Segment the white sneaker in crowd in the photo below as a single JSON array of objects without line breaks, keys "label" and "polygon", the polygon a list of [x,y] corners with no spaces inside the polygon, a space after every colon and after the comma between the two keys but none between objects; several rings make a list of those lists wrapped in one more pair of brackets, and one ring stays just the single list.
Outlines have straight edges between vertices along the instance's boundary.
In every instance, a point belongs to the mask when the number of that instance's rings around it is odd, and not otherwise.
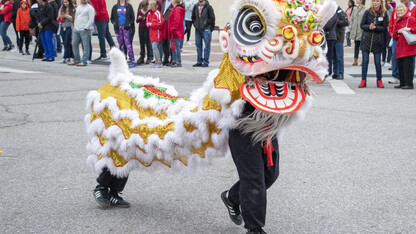
[{"label": "white sneaker in crowd", "polygon": [[386,63],[382,61],[381,64],[381,66],[384,66],[385,64]]},{"label": "white sneaker in crowd", "polygon": [[386,63],[382,66],[387,67],[391,67],[391,64],[390,63]]},{"label": "white sneaker in crowd", "polygon": [[192,46],[192,43],[189,41],[185,42],[190,46]]},{"label": "white sneaker in crowd", "polygon": [[62,59],[61,62],[62,63],[64,64],[68,62],[67,61],[66,59]]},{"label": "white sneaker in crowd", "polygon": [[390,84],[400,84],[400,83],[399,79],[392,78],[394,79],[391,80],[387,82]]},{"label": "white sneaker in crowd", "polygon": [[89,60],[88,59],[87,64],[91,64],[92,62],[93,61]]}]

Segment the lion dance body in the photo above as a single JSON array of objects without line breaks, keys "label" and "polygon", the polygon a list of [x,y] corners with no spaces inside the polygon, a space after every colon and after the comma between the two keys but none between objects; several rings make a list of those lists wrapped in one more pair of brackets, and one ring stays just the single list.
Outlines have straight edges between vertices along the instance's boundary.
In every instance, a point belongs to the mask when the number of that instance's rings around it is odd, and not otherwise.
[{"label": "lion dance body", "polygon": [[[87,146],[88,155],[87,163],[97,174],[106,166],[114,176],[124,177],[133,169],[148,169],[160,166],[169,169],[185,169],[208,163],[210,158],[226,155],[228,148],[228,131],[234,128],[246,102],[250,102],[258,110],[275,116],[292,115],[299,115],[309,98],[309,91],[305,82],[309,80],[320,83],[327,72],[326,43],[323,27],[336,10],[336,5],[332,0],[321,4],[316,0],[236,0],[231,9],[232,20],[218,36],[224,55],[220,68],[210,72],[202,87],[192,92],[191,97],[180,97],[172,86],[165,84],[154,78],[133,75],[129,71],[123,54],[115,48],[111,52],[111,62],[109,82],[96,91],[91,91],[87,97],[87,113],[85,120],[89,140]],[[267,78],[268,83],[260,84],[250,78],[259,76]]]}]

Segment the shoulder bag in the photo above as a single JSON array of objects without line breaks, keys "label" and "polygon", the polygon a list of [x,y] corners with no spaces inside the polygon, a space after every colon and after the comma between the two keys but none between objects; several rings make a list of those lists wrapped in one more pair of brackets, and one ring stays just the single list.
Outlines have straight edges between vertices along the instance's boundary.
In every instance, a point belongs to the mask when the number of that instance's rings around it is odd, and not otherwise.
[{"label": "shoulder bag", "polygon": [[[410,45],[416,44],[416,34],[414,34],[409,31],[402,31],[402,33],[406,40],[409,46]],[[409,16],[407,21],[406,26],[407,27],[409,19],[410,19],[411,14],[409,12]]]}]

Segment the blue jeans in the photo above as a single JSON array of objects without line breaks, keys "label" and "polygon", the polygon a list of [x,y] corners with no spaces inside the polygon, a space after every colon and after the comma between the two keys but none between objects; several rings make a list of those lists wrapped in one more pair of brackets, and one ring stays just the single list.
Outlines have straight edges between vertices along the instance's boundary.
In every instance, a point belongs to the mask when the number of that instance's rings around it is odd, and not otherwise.
[{"label": "blue jeans", "polygon": [[49,31],[42,31],[40,35],[41,35],[41,40],[44,50],[45,58],[48,59],[54,59],[55,57],[55,49],[53,43],[53,31],[51,30],[47,30]]},{"label": "blue jeans", "polygon": [[351,42],[350,35],[352,33],[348,32],[346,34],[346,38],[347,46],[350,47],[351,46]]},{"label": "blue jeans", "polygon": [[[362,80],[366,80],[367,76],[369,60],[369,53],[364,51],[362,51]],[[376,69],[376,74],[377,80],[381,80],[382,78],[381,59],[381,53],[376,53],[378,54],[374,54],[374,61]]]},{"label": "blue jeans", "polygon": [[392,56],[391,60],[392,66],[392,74],[393,78],[398,79],[399,79],[399,71],[397,63],[396,53],[397,41],[395,40],[393,40],[392,51]]},{"label": "blue jeans", "polygon": [[11,23],[5,22],[4,21],[0,23],[0,34],[2,38],[4,46],[5,47],[10,46],[8,45],[12,45],[12,43],[10,39],[7,34],[7,30],[10,24]]},{"label": "blue jeans", "polygon": [[65,59],[70,58],[71,52],[71,45],[70,43],[72,35],[72,31],[71,27],[66,27],[68,28],[61,28],[61,34],[60,32],[63,41],[64,49],[64,53],[63,58]]},{"label": "blue jeans", "polygon": [[175,46],[175,50],[172,50],[172,58],[173,62],[178,63],[176,64],[181,64],[181,51],[180,53],[181,47],[181,39],[179,39],[175,38],[174,41]]},{"label": "blue jeans", "polygon": [[[77,63],[81,62],[85,64],[86,65],[90,53],[91,47],[90,48],[91,38],[91,30],[87,30],[83,31],[74,30],[72,36],[72,44],[74,56],[74,62]],[[80,60],[80,56],[79,47],[80,43],[82,43],[83,52],[83,56]]]},{"label": "blue jeans", "polygon": [[[195,40],[197,51],[197,63],[200,64],[204,63],[205,64],[209,64],[210,49],[211,39],[211,30],[209,29],[207,29],[203,31],[195,30]],[[202,54],[202,40],[204,40],[205,46],[204,50],[204,54]]]},{"label": "blue jeans", "polygon": [[335,45],[335,52],[333,56],[333,74],[339,76],[344,74],[344,52],[343,43],[337,42]]},{"label": "blue jeans", "polygon": [[109,25],[108,27],[109,21],[110,20],[105,20],[101,21],[95,21],[95,24],[98,32],[98,36],[100,49],[100,56],[103,57],[107,57],[106,52],[105,40],[107,40],[108,44],[109,44],[110,48],[115,46],[115,44],[109,31]]}]

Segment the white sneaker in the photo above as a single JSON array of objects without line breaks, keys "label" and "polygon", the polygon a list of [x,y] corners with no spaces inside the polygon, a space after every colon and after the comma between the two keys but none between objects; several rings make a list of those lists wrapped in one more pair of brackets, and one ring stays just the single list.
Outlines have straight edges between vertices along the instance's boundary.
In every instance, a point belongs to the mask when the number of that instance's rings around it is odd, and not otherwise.
[{"label": "white sneaker", "polygon": [[382,66],[387,67],[391,67],[391,64],[390,63],[386,63]]},{"label": "white sneaker", "polygon": [[192,43],[189,41],[185,42],[190,46],[192,46]]},{"label": "white sneaker", "polygon": [[385,64],[385,62],[381,62],[381,66],[384,66]]},{"label": "white sneaker", "polygon": [[88,59],[87,64],[91,64],[92,62],[93,61],[89,60]]},{"label": "white sneaker", "polygon": [[390,84],[400,84],[400,83],[399,79],[394,79],[396,78],[393,79],[387,82]]},{"label": "white sneaker", "polygon": [[66,59],[62,59],[61,62],[62,63],[64,64],[68,62],[67,61]]}]

